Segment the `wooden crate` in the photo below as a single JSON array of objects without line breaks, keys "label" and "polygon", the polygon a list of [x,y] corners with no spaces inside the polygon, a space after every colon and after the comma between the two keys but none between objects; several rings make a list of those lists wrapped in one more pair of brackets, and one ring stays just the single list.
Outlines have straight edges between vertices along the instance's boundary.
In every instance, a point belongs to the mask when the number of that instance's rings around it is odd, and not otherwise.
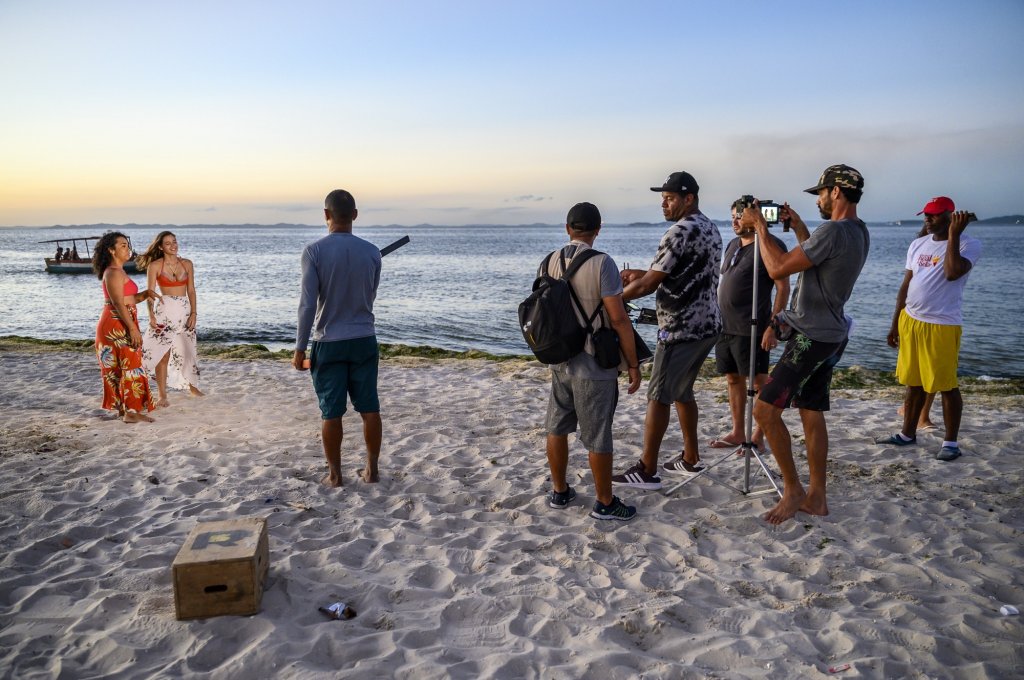
[{"label": "wooden crate", "polygon": [[229,614],[236,615],[249,615],[259,612],[269,561],[269,552],[266,522],[264,518],[243,518],[233,520],[198,523],[192,530],[172,564],[176,614],[179,620]]}]

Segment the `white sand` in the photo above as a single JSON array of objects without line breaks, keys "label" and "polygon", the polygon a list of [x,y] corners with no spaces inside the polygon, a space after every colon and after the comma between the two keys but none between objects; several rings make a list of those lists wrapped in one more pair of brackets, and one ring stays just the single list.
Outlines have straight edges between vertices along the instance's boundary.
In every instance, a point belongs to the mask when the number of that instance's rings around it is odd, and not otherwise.
[{"label": "white sand", "polygon": [[[1022,408],[968,402],[960,441],[966,455],[952,464],[933,460],[940,440],[926,433],[922,445],[899,450],[874,446],[871,438],[896,427],[895,400],[835,397],[830,416],[830,518],[803,516],[772,529],[757,517],[774,502],[768,497],[746,498],[701,479],[674,494],[617,489],[640,513],[632,523],[601,523],[587,517],[593,494],[585,453],[573,442],[569,470],[580,499],[565,511],[549,509],[542,430],[548,374],[540,364],[402,360],[382,365],[381,388],[385,433],[379,486],[355,481],[363,456],[358,415],[345,415],[344,489],[324,489],[318,413],[309,379],[281,361],[201,361],[204,399],[172,393],[172,409],[157,411],[155,424],[126,425],[99,410],[99,370],[89,353],[7,351],[0,357],[0,674],[10,678],[189,677],[208,671],[214,678],[580,678],[795,678],[829,676],[829,666],[852,666],[834,677],[1019,678],[1024,664],[1024,617],[1001,617],[1000,604],[1023,606]],[[174,617],[170,564],[196,521],[266,516],[270,535],[270,572],[260,614],[180,622]],[[645,404],[642,393],[622,397],[616,424],[617,471],[638,457]],[[723,387],[706,383],[699,396],[704,441],[728,428]],[[357,619],[327,621],[316,608],[340,599],[356,606]],[[740,483],[740,459],[719,466],[717,476]],[[662,457],[682,446],[673,422]],[[798,446],[798,466],[806,480],[802,448]],[[723,452],[703,450],[706,461]]]}]

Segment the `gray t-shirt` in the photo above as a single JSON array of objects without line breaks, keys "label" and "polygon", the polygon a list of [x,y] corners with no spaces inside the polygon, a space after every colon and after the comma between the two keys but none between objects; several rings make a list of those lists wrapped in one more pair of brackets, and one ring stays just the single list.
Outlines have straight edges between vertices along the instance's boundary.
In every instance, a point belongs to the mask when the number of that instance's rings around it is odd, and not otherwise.
[{"label": "gray t-shirt", "polygon": [[[571,280],[571,284],[579,299],[588,318],[593,314],[603,297],[621,295],[623,288],[617,266],[611,257],[603,253],[593,257],[583,264]],[[599,367],[593,357],[593,346],[589,336],[583,351],[562,364],[552,365],[551,370],[563,372],[571,376],[594,380],[616,380],[618,375],[617,368],[606,369]],[[561,249],[568,267],[575,254],[591,247],[582,241],[573,241]],[[555,277],[560,277],[564,271],[557,250],[549,261],[548,274]],[[611,326],[606,313],[602,308],[601,314],[594,320],[593,326],[595,330],[603,325]],[[582,327],[585,323],[577,308],[577,317]]]},{"label": "gray t-shirt", "polygon": [[843,307],[850,297],[854,286],[868,255],[870,239],[866,225],[860,220],[847,219],[839,221],[828,221],[820,225],[800,246],[814,266],[800,273],[792,299],[791,309],[785,312],[786,321],[795,329],[812,340],[837,343],[847,338],[848,330]]},{"label": "gray t-shirt", "polygon": [[306,246],[301,257],[302,276],[297,329],[296,350],[306,350],[311,332],[313,341],[327,342],[375,336],[373,307],[381,271],[381,258],[379,249],[372,244],[349,233],[336,231]]}]

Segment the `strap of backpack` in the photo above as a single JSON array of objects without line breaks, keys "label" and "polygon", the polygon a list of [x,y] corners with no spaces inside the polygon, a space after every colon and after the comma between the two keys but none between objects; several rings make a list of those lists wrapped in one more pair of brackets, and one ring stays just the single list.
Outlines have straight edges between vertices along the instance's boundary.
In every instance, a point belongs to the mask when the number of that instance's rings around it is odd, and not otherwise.
[{"label": "strap of backpack", "polygon": [[586,327],[589,334],[593,334],[594,330],[593,325],[594,320],[598,317],[603,307],[603,300],[600,301],[593,314],[588,318],[586,313],[571,283],[570,278],[587,260],[594,256],[602,254],[602,252],[589,248],[576,254],[570,264],[566,269],[565,265],[564,254],[559,251],[563,266],[564,272],[561,278],[566,282],[573,300],[582,317],[586,320]]}]

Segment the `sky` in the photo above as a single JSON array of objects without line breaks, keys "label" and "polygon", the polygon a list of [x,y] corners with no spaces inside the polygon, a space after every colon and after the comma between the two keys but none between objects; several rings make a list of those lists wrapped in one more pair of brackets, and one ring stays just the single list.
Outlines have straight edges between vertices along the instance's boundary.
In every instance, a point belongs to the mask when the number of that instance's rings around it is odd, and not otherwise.
[{"label": "sky", "polygon": [[815,217],[814,197],[803,193],[831,163],[851,164],[866,176],[859,216],[870,221],[911,218],[932,196],[947,195],[982,218],[1024,212],[1024,0],[811,2],[731,0],[617,1],[274,1],[0,0],[0,226],[109,223],[214,224],[322,224],[323,197],[334,188],[349,189],[358,201],[360,225],[561,223],[574,202],[598,204],[606,223],[660,222],[660,197],[650,191],[675,170],[690,171],[701,185],[700,208],[712,218],[725,217],[733,200],[744,193],[791,204],[801,215]]}]

